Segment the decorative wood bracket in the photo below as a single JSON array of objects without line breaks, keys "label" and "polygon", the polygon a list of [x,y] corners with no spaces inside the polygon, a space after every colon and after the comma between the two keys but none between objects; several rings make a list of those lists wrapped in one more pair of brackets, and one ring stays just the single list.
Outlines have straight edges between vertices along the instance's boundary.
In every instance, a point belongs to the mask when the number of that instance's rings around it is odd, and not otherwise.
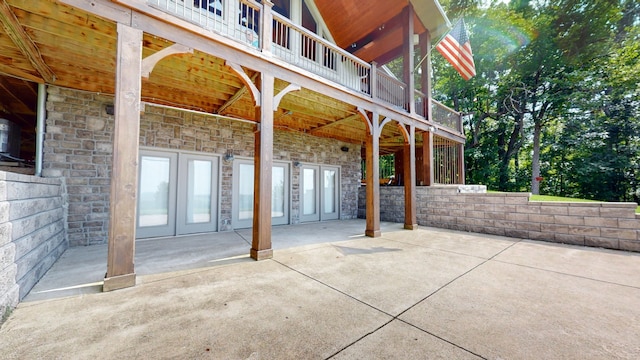
[{"label": "decorative wood bracket", "polygon": [[289,84],[289,85],[279,92],[274,98],[273,108],[276,109],[279,107],[280,102],[284,96],[290,92],[297,91],[298,91],[302,88],[298,85],[294,84]]},{"label": "decorative wood bracket", "polygon": [[166,57],[176,54],[193,53],[193,49],[183,45],[179,44],[174,44],[157,52],[147,57],[142,60],[142,69],[141,73],[143,78],[148,79],[151,73],[158,62]]},{"label": "decorative wood bracket", "polygon": [[357,110],[365,121],[365,123],[370,133],[374,134],[373,133],[374,130],[373,125],[366,111],[366,110],[363,109],[359,107],[358,106]]},{"label": "decorative wood bracket", "polygon": [[260,94],[260,90],[256,86],[251,80],[251,79],[245,72],[239,64],[226,60],[225,64],[233,70],[241,79],[244,84],[251,92],[253,98],[257,106],[261,106]]},{"label": "decorative wood bracket", "polygon": [[33,67],[39,74],[46,83],[55,83],[55,75],[43,59],[38,48],[23,28],[5,0],[0,0],[0,24],[14,44],[18,47],[20,51],[28,60]]},{"label": "decorative wood bracket", "polygon": [[[399,123],[398,126],[404,138],[406,144],[407,143],[411,143],[409,142],[414,140],[412,139],[411,138],[411,131],[412,125],[404,125]],[[413,127],[414,129],[416,128],[414,127]],[[409,129],[406,128],[408,127]]]},{"label": "decorative wood bracket", "polygon": [[[245,85],[244,85],[222,105],[218,108],[217,113],[218,114],[223,115],[228,108],[230,107],[242,97],[248,90],[247,86]],[[250,79],[253,84],[255,80],[258,77],[259,73],[255,73]]]},{"label": "decorative wood bracket", "polygon": [[388,117],[385,117],[379,124],[379,125],[377,128],[377,134],[374,134],[379,137],[381,134],[381,132],[385,125],[392,121],[392,119]]}]

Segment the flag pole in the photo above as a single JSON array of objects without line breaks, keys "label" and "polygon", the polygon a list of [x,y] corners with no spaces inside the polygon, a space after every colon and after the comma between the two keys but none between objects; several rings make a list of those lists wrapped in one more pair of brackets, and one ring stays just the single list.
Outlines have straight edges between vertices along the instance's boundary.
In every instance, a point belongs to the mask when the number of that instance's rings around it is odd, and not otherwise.
[{"label": "flag pole", "polygon": [[[444,39],[455,26],[456,25],[454,25],[445,32],[436,43],[431,46],[431,47],[414,68],[414,72],[416,72],[421,65],[427,58],[431,53],[434,48]],[[457,23],[461,20],[459,19],[458,19],[455,24],[457,25]]]}]

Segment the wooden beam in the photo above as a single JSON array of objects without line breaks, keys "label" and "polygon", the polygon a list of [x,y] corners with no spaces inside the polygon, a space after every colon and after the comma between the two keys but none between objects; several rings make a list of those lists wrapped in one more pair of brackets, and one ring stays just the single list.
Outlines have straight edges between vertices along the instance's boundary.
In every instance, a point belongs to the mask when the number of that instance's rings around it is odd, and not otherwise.
[{"label": "wooden beam", "polygon": [[361,118],[361,114],[355,114],[345,118],[320,126],[310,130],[309,133],[313,135],[314,134],[320,131],[325,130],[328,128],[330,128],[340,124],[346,122],[359,119]]},{"label": "wooden beam", "polygon": [[7,94],[2,98],[2,102],[5,104],[4,108],[9,112],[16,114],[35,116],[36,112],[36,101],[37,94],[33,94],[32,88],[31,84],[33,84],[20,79],[13,79],[9,77],[4,77],[0,76],[0,94]]},{"label": "wooden beam", "polygon": [[20,50],[22,54],[26,57],[34,68],[45,82],[50,83],[55,83],[55,75],[43,59],[37,47],[21,25],[13,12],[5,0],[0,0],[0,23],[8,36]]},{"label": "wooden beam", "polygon": [[252,245],[250,255],[254,260],[272,259],[273,253],[271,242],[271,232],[272,218],[271,211],[273,151],[273,136],[274,132],[273,119],[274,78],[271,74],[262,73],[260,77],[260,106],[256,106],[256,116],[260,121],[255,137],[254,180],[254,199]]},{"label": "wooden beam", "polygon": [[355,54],[369,44],[382,38],[386,36],[386,35],[399,27],[403,26],[404,19],[401,12],[400,13],[385,23],[381,25],[375,30],[356,41],[350,46],[344,49],[350,53]]},{"label": "wooden beam", "polygon": [[138,160],[140,120],[141,69],[142,49],[142,31],[134,29],[125,25],[118,24],[118,40],[116,74],[115,118],[110,203],[110,216],[108,246],[107,273],[104,280],[103,291],[109,291],[135,285],[134,258],[138,176]]}]

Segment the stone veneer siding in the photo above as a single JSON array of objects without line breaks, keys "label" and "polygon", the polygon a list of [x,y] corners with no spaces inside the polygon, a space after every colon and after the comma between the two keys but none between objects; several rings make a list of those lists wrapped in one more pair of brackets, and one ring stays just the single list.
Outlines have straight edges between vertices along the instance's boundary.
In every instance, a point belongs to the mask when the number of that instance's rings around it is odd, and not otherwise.
[{"label": "stone veneer siding", "polygon": [[[113,103],[113,97],[92,93],[83,92],[52,86],[48,86],[46,132],[44,150],[43,176],[66,178],[69,205],[68,216],[68,235],[71,246],[99,244],[106,243],[108,233],[110,182],[114,117],[105,113],[105,105]],[[147,105],[141,117],[140,146],[221,155],[231,152],[237,157],[253,157],[255,124],[218,118],[195,113]],[[274,160],[341,166],[341,219],[357,218],[357,199],[360,182],[360,154],[361,146],[280,129],[276,127],[274,137]],[[232,163],[221,160],[219,230],[232,230]],[[299,222],[299,183],[300,169],[291,166],[291,207],[292,223]],[[340,151],[343,146],[348,147],[348,152]]]},{"label": "stone veneer siding", "polygon": [[[539,202],[529,201],[529,193],[485,193],[477,186],[434,186],[432,187],[417,187],[417,221],[419,225],[520,238],[572,244],[640,252],[640,215],[635,213],[636,203],[548,202]],[[381,186],[380,193],[381,221],[404,222],[404,187]],[[359,217],[365,217],[365,189],[360,189]]]},{"label": "stone veneer siding", "polygon": [[64,183],[58,179],[47,179],[21,174],[0,171],[0,319],[25,296],[66,249],[68,245],[65,234]]}]

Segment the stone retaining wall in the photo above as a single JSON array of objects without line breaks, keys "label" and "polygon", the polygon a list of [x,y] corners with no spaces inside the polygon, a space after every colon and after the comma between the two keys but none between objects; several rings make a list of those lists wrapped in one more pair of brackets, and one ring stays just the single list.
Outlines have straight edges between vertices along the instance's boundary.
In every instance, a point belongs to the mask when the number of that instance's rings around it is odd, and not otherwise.
[{"label": "stone retaining wall", "polygon": [[[635,214],[636,203],[550,202],[539,202],[529,201],[529,193],[482,193],[474,186],[435,186],[433,187],[417,187],[417,221],[419,225],[520,238],[633,251],[640,252],[640,215]],[[380,187],[381,221],[404,222],[404,187]],[[364,218],[365,188],[360,190],[359,216]]]},{"label": "stone retaining wall", "polygon": [[64,186],[62,180],[41,178],[32,176],[0,171],[0,317],[2,317],[24,297],[66,249],[68,245],[65,234]]}]

